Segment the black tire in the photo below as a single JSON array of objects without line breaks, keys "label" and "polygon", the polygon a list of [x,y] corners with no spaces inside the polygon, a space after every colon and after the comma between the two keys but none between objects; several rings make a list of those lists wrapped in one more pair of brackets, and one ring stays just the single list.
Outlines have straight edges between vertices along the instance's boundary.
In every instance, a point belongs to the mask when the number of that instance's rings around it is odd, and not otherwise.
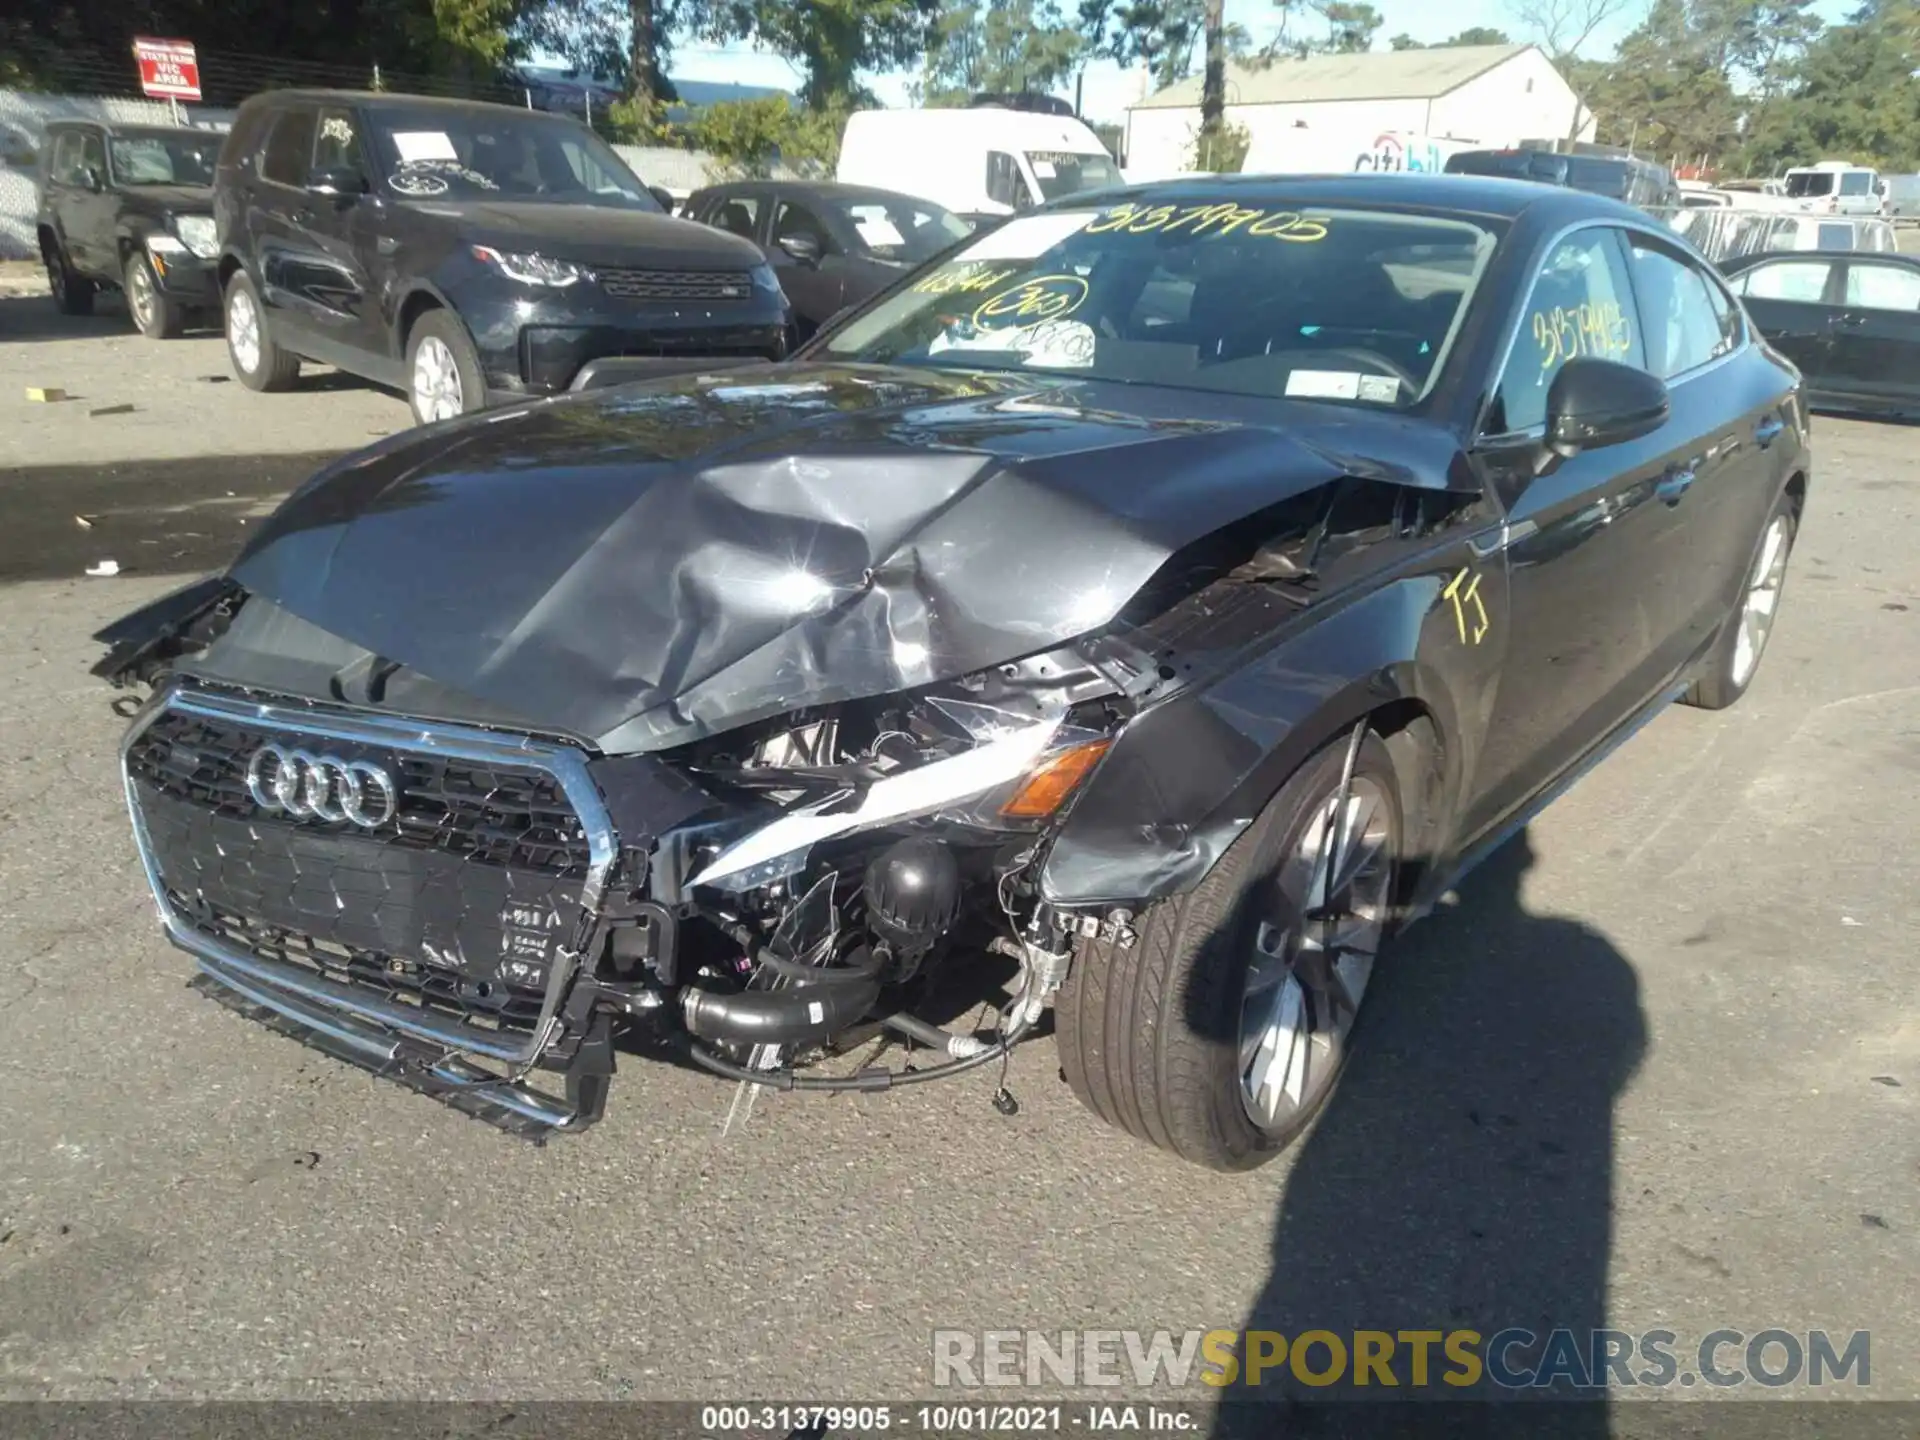
[{"label": "black tire", "polygon": [[[267,314],[256,289],[244,270],[237,270],[226,285],[223,310],[223,328],[233,372],[248,388],[262,392],[283,391],[295,384],[300,372],[300,358],[276,344],[272,337]],[[250,309],[255,337],[250,366],[242,358],[248,348],[244,343],[236,351],[236,316],[242,307]]]},{"label": "black tire", "polygon": [[88,316],[92,314],[97,286],[75,272],[67,258],[62,243],[56,238],[44,237],[42,241],[43,258],[47,271],[50,291],[57,309],[63,314],[74,316]]},{"label": "black tire", "polygon": [[123,284],[130,318],[142,334],[153,339],[177,339],[185,330],[186,310],[162,289],[147,256],[137,250],[128,259]]},{"label": "black tire", "polygon": [[[406,370],[409,401],[416,423],[423,424],[480,411],[486,407],[486,383],[478,353],[457,316],[443,309],[433,309],[421,314],[408,333],[406,353]],[[432,397],[423,393],[420,377],[420,352],[430,341],[444,347],[452,362],[453,374],[457,381],[458,395],[450,398],[459,408],[446,414],[432,413]]]},{"label": "black tire", "polygon": [[[1299,1108],[1274,1129],[1255,1124],[1241,1095],[1241,1011],[1266,895],[1278,894],[1277,873],[1338,791],[1348,743],[1344,737],[1306,762],[1193,891],[1153,905],[1137,919],[1133,946],[1083,939],[1056,1004],[1055,1021],[1064,1076],[1078,1098],[1105,1121],[1188,1160],[1219,1170],[1247,1170],[1267,1162],[1305,1131],[1324,1108],[1350,1050],[1353,1029],[1335,1046],[1318,1091],[1304,1091]],[[1353,774],[1379,790],[1387,818],[1385,897],[1391,902],[1402,835],[1400,802],[1393,761],[1381,740],[1369,732],[1360,747]],[[1391,911],[1382,915],[1382,931],[1392,931]]]},{"label": "black tire", "polygon": [[[1784,591],[1786,570],[1797,533],[1798,511],[1792,495],[1783,494],[1770,512],[1741,582],[1741,589],[1722,632],[1699,675],[1682,697],[1683,703],[1708,710],[1721,710],[1735,704],[1746,692],[1759,670]],[[1756,646],[1747,621],[1749,601],[1764,584],[1763,565],[1770,571],[1772,604]],[[1776,557],[1769,559],[1769,542],[1779,526],[1783,537]]]}]

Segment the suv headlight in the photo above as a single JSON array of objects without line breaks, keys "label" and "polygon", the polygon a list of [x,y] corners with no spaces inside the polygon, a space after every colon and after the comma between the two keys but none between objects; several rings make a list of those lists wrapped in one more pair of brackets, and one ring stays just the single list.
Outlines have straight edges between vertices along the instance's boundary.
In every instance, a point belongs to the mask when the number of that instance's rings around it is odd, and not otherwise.
[{"label": "suv headlight", "polygon": [[595,279],[592,270],[582,265],[533,253],[502,252],[489,246],[475,245],[470,248],[476,258],[492,267],[508,278],[521,283],[560,288]]},{"label": "suv headlight", "polygon": [[173,230],[189,251],[199,259],[212,259],[219,253],[215,223],[211,216],[192,215],[176,217],[173,224]]}]

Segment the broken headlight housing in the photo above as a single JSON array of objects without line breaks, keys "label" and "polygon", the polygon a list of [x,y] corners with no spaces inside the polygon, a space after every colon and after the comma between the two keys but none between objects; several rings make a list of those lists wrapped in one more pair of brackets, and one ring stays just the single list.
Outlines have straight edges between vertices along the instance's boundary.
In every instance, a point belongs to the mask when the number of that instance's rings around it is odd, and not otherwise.
[{"label": "broken headlight housing", "polygon": [[689,762],[707,781],[756,793],[781,807],[778,817],[723,847],[690,881],[736,891],[764,886],[803,870],[814,846],[904,822],[940,823],[1008,834],[1039,829],[1061,812],[1104,757],[1120,717],[1106,703],[1117,691],[1104,675],[1069,649],[1001,667],[926,691],[791,715],[747,735],[704,746]]}]

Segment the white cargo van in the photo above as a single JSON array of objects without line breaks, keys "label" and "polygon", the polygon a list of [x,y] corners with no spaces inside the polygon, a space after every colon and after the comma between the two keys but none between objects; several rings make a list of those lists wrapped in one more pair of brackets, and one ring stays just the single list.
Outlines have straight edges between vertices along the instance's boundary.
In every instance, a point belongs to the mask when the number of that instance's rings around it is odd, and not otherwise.
[{"label": "white cargo van", "polygon": [[1119,169],[1091,130],[1077,118],[993,108],[857,111],[847,122],[835,176],[837,181],[886,189],[934,202],[966,218],[1002,217],[1063,195],[1123,184]]},{"label": "white cargo van", "polygon": [[1804,212],[1869,216],[1882,214],[1884,189],[1875,169],[1841,161],[1823,161],[1816,165],[1789,169],[1784,176],[1784,193],[1790,207]]}]

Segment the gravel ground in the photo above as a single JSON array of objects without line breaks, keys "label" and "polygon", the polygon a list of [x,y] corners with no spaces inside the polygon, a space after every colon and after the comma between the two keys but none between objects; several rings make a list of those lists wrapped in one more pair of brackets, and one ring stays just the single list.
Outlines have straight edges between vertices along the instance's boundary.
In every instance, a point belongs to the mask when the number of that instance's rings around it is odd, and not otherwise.
[{"label": "gravel ground", "polygon": [[[85,674],[93,628],[217,558],[310,462],[405,422],[398,398],[338,379],[273,398],[205,379],[226,372],[217,338],[149,345],[114,318],[56,324],[41,301],[0,300],[0,666],[15,679],[0,697],[0,1084],[0,1397],[870,1398],[930,1395],[933,1329],[1610,1327],[1697,1337],[1720,1327],[1874,1332],[1872,1395],[1920,1399],[1919,1009],[1912,942],[1920,785],[1920,494],[1909,429],[1820,420],[1814,494],[1770,657],[1752,693],[1732,712],[1664,714],[1494,859],[1378,972],[1359,1056],[1323,1125],[1283,1162],[1241,1179],[1190,1170],[1091,1122],[1060,1082],[1050,1040],[1024,1047],[1011,1068],[1019,1115],[996,1115],[991,1074],[884,1097],[763,1097],[748,1111],[730,1088],[678,1070],[626,1063],[602,1127],[539,1150],[308,1052],[188,992],[189,961],[159,941],[117,790],[110,697]],[[35,408],[20,398],[28,384],[63,384],[84,399]],[[85,579],[83,564],[118,555],[127,574]]]}]

